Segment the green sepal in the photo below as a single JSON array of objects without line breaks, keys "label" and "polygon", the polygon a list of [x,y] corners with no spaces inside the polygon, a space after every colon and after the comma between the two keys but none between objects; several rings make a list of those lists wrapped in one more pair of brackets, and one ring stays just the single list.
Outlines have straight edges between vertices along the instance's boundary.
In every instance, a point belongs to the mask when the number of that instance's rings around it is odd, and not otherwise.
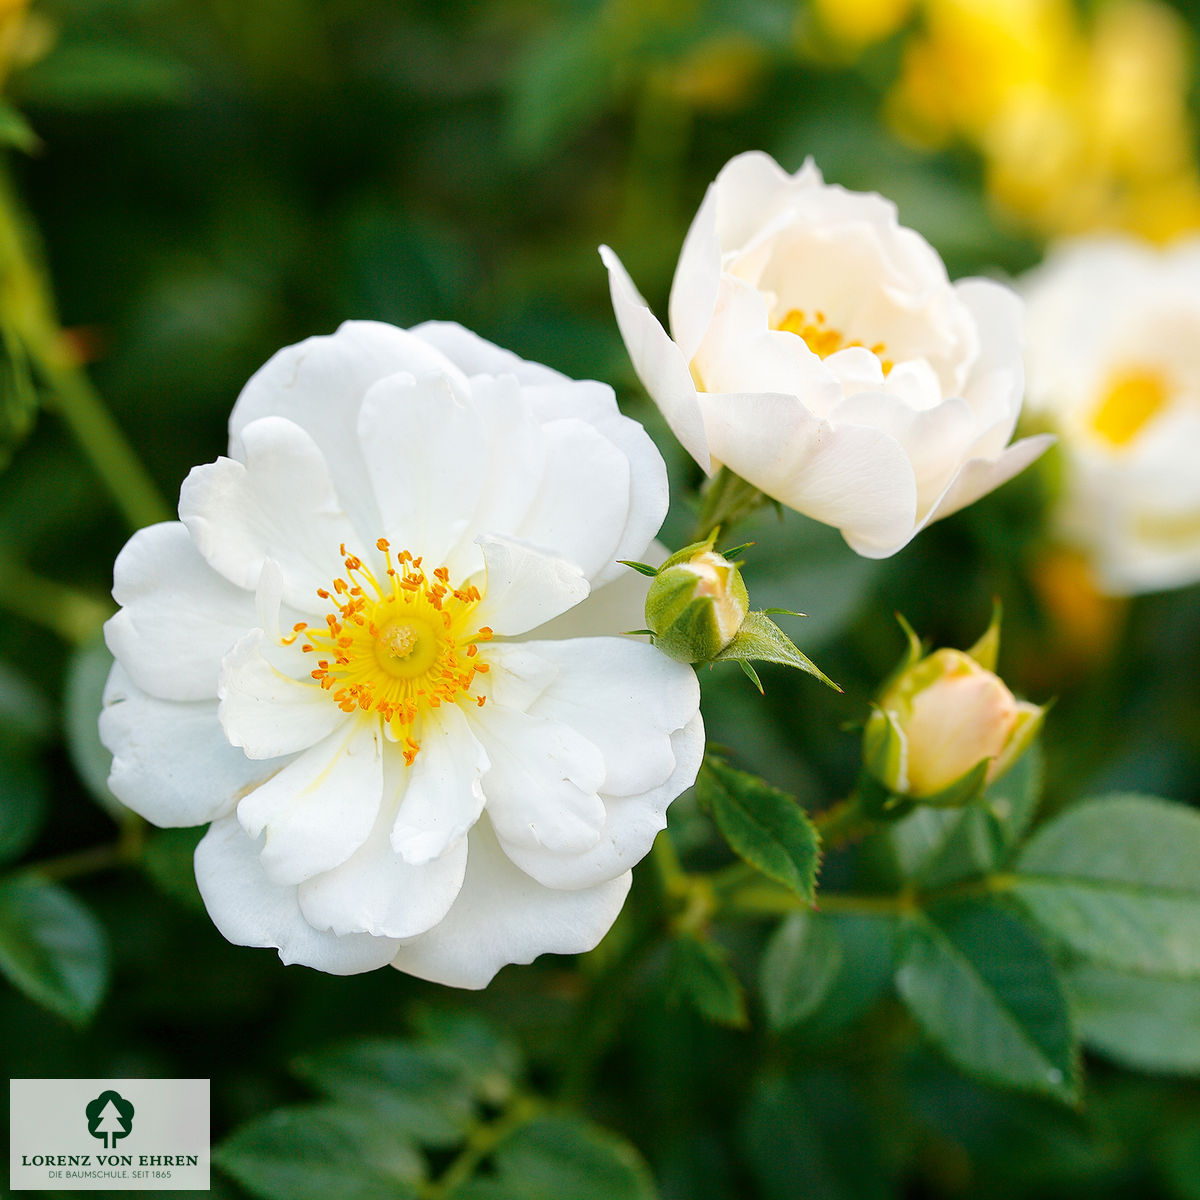
[{"label": "green sepal", "polygon": [[829,678],[805,655],[801,652],[779,627],[762,612],[749,612],[739,631],[725,648],[715,655],[711,661],[744,660],[773,662],[803,670],[840,693],[843,689]]},{"label": "green sepal", "polygon": [[1002,604],[998,598],[994,601],[991,620],[983,635],[965,653],[985,669],[994,673],[997,665],[1000,645],[1000,629],[1002,617]]},{"label": "green sepal", "polygon": [[739,666],[743,672],[755,686],[760,694],[765,694],[763,686],[757,673],[749,661],[744,659],[737,660]]},{"label": "green sepal", "polygon": [[920,797],[919,803],[930,807],[961,808],[976,801],[983,794],[987,773],[992,760],[988,758],[984,758],[965,774],[941,790],[932,794]]},{"label": "green sepal", "polygon": [[658,569],[645,563],[631,560],[616,560],[620,565],[624,565],[636,571],[644,576],[652,578],[658,574]]}]

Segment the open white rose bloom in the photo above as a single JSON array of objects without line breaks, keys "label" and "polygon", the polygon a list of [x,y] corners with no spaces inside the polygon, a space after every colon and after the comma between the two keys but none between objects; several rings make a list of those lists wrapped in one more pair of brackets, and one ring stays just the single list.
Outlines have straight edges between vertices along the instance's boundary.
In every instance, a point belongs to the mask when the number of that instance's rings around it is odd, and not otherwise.
[{"label": "open white rose bloom", "polygon": [[125,804],[159,826],[211,824],[194,858],[199,888],[216,926],[235,944],[278,947],[281,959],[344,975],[391,965],[442,984],[482,988],[503,964],[592,948],[610,927],[673,799],[693,782],[704,747],[696,675],[643,642],[613,635],[642,622],[634,575],[614,560],[642,556],[667,511],[663,460],[640,426],[619,414],[611,389],[523,361],[454,325],[429,324],[407,331],[376,323],[352,323],[276,354],[247,384],[232,413],[229,457],[193,470],[182,487],[178,521],[142,529],[116,562],[114,595],[122,607],[105,628],[115,661],[105,694],[101,733],[114,758],[110,787]]},{"label": "open white rose bloom", "polygon": [[899,550],[927,523],[955,512],[1018,473],[1042,452],[1050,439],[1035,436],[1008,446],[1020,412],[1023,384],[1020,303],[1009,288],[980,278],[951,283],[939,256],[919,234],[898,224],[895,206],[881,197],[827,185],[811,161],[791,177],[764,153],[746,153],[731,160],[710,187],[684,243],[669,297],[670,337],[655,318],[612,251],[603,247],[617,319],[636,371],[684,447],[709,474],[723,464],[767,495],[840,531],[854,551],[881,558]]},{"label": "open white rose bloom", "polygon": [[1029,314],[1029,403],[1059,433],[1064,455],[1064,488],[1058,516],[1060,533],[1088,553],[1103,588],[1118,595],[1182,586],[1200,580],[1200,281],[1200,240],[1193,239],[1163,250],[1126,238],[1104,237],[1063,243],[1024,282]]}]

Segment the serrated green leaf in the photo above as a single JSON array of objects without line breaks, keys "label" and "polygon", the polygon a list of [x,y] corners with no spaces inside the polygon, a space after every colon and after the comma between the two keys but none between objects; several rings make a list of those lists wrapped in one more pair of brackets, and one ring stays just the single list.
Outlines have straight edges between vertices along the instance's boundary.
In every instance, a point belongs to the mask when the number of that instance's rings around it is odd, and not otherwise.
[{"label": "serrated green leaf", "polygon": [[789,887],[807,900],[814,898],[820,859],[819,836],[808,817],[792,797],[774,788],[758,777],[731,767],[717,759],[709,758],[702,769],[698,783],[698,794],[723,836],[736,853],[767,876]]},{"label": "serrated green leaf", "polygon": [[1078,954],[1122,970],[1183,977],[1200,977],[1200,812],[1156,798],[1136,795],[1118,795],[1084,801],[1037,830],[1017,858],[1011,890],[1041,926]]},{"label": "serrated green leaf", "polygon": [[1050,1096],[1071,1104],[1077,1099],[1079,1087],[1077,1055],[1067,999],[1052,959],[1035,935],[1015,916],[990,904],[964,903],[931,915],[917,915],[908,920],[903,936],[896,976],[896,988],[925,1033],[962,1070],[985,1081]]},{"label": "serrated green leaf", "polygon": [[688,1003],[709,1020],[734,1027],[745,1027],[747,1020],[743,988],[729,964],[726,952],[718,944],[684,933],[672,941],[667,970],[668,991],[674,999]]},{"label": "serrated green leaf", "polygon": [[213,1162],[254,1195],[269,1200],[292,1200],[300,1196],[335,1196],[349,1200],[405,1200],[419,1195],[416,1185],[425,1176],[425,1163],[411,1141],[396,1131],[382,1114],[331,1105],[310,1104],[277,1109],[243,1126],[213,1150]]},{"label": "serrated green leaf", "polygon": [[1200,997],[1195,981],[1130,974],[1079,961],[1066,970],[1065,977],[1080,1035],[1086,1044],[1122,1065],[1145,1072],[1200,1073]]},{"label": "serrated green leaf", "polygon": [[621,1137],[582,1119],[564,1115],[545,1115],[528,1122],[501,1144],[494,1158],[500,1184],[517,1187],[515,1194],[527,1200],[654,1200],[657,1194],[650,1172],[636,1150]]},{"label": "serrated green leaf", "polygon": [[767,661],[799,669],[815,677],[838,692],[843,690],[829,678],[803,653],[764,612],[751,612],[746,615],[739,631],[729,643],[712,658],[713,662],[736,660]]},{"label": "serrated green leaf", "polygon": [[105,932],[88,908],[65,889],[30,872],[8,877],[0,882],[0,971],[27,996],[76,1024],[86,1023],[100,1003],[108,977],[109,954]]},{"label": "serrated green leaf", "polygon": [[468,1133],[474,1119],[472,1080],[458,1054],[446,1049],[392,1040],[366,1040],[333,1047],[304,1057],[295,1064],[296,1074],[337,1102],[350,1106],[375,1110],[397,1130],[427,1146],[455,1145]]},{"label": "serrated green leaf", "polygon": [[832,925],[816,913],[798,912],[784,919],[768,943],[762,959],[761,986],[764,1004],[770,1024],[776,1030],[788,1029],[814,1013],[830,990],[842,964],[842,948]]}]

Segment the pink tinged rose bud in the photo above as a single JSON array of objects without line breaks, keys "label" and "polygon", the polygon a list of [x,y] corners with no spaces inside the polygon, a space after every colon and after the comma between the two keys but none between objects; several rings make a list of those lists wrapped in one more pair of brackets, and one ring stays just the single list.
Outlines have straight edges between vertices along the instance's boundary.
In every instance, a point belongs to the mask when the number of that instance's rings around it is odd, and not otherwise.
[{"label": "pink tinged rose bud", "polygon": [[1005,773],[1029,747],[1041,727],[1045,708],[1017,699],[993,670],[999,643],[998,625],[994,622],[971,650],[941,649],[921,658],[918,639],[911,634],[909,659],[881,695],[864,732],[869,769],[892,792],[915,799],[952,806],[964,803]]},{"label": "pink tinged rose bud", "polygon": [[931,655],[881,701],[881,706],[895,714],[897,724],[906,742],[907,793],[915,797],[930,796],[946,789],[986,759],[990,760],[985,781],[990,784],[1009,767],[1017,754],[1016,735],[1021,726],[1040,713],[1038,706],[1016,700],[1001,679],[960,650],[942,649]]}]

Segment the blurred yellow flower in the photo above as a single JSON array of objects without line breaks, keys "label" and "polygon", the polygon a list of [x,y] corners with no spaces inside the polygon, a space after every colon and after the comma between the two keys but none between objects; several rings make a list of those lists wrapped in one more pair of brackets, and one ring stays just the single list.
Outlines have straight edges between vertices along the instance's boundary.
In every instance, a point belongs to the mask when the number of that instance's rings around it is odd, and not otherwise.
[{"label": "blurred yellow flower", "polygon": [[0,85],[2,85],[16,52],[21,36],[25,13],[28,6],[28,0],[0,0]]},{"label": "blurred yellow flower", "polygon": [[903,137],[935,147],[961,137],[983,153],[989,194],[1003,207],[1043,234],[1052,236],[1103,229],[1133,231],[1160,241],[1200,226],[1200,178],[1190,150],[1195,137],[1185,104],[1191,63],[1183,20],[1158,0],[1114,0],[1101,6],[1090,24],[1082,23],[1068,0],[924,0],[925,27],[906,44],[901,77],[886,101],[887,116]]},{"label": "blurred yellow flower", "polygon": [[865,45],[884,39],[897,31],[907,21],[915,6],[915,0],[813,0],[813,7],[823,27],[838,40],[853,45]]}]

